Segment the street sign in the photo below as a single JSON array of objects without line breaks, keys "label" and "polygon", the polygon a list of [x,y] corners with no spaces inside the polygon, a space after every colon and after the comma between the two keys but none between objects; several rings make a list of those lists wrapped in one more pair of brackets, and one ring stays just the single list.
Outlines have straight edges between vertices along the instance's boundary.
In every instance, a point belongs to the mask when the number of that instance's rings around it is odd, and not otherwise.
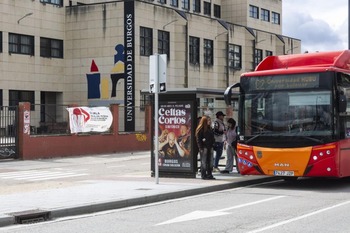
[{"label": "street sign", "polygon": [[156,55],[152,55],[150,56],[149,75],[149,82],[150,88],[149,92],[152,93],[156,93],[157,90],[155,90],[156,86],[157,85],[155,85],[158,78],[158,56]]},{"label": "street sign", "polygon": [[165,54],[161,54],[160,56],[159,54],[158,65],[158,69],[159,85],[160,85],[158,90],[160,91],[158,92],[166,92],[166,80],[167,72],[166,74],[167,68],[167,55]]}]

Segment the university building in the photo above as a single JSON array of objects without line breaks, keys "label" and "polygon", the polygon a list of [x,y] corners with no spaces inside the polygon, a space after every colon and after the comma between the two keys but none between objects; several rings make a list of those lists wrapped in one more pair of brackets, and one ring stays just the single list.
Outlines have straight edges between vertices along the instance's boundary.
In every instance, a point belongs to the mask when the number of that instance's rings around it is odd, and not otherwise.
[{"label": "university building", "polygon": [[[0,4],[1,17],[0,22],[0,106],[13,106],[23,101],[33,103],[32,114],[37,120],[34,125],[47,121],[53,116],[59,120],[60,115],[64,121],[65,114],[50,105],[106,106],[117,103],[125,106],[124,122],[130,115],[132,123],[128,129],[134,129],[139,115],[136,111],[140,111],[149,98],[141,91],[149,89],[150,55],[159,54],[167,54],[167,89],[179,90],[200,88],[205,89],[223,90],[229,85],[238,81],[241,74],[248,71],[253,71],[258,63],[267,56],[300,53],[301,40],[282,35],[282,0],[129,0],[119,1],[85,0],[76,1],[62,0],[2,0]],[[222,104],[209,96],[201,99],[199,105],[210,105],[218,108]]]}]

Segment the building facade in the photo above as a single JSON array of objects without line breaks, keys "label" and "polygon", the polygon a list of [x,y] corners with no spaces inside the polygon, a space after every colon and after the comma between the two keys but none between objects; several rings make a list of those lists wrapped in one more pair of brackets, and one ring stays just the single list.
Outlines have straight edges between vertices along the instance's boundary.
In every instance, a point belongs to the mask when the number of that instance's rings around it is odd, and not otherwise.
[{"label": "building facade", "polygon": [[[22,101],[27,101],[37,105],[59,104],[66,105],[73,104],[93,106],[105,106],[116,102],[125,106],[124,120],[126,131],[133,131],[139,115],[134,107],[142,107],[148,99],[140,90],[149,89],[149,56],[155,54],[167,54],[167,88],[198,88],[225,89],[228,85],[238,81],[242,73],[254,70],[257,64],[266,56],[299,53],[301,48],[301,40],[282,35],[282,0],[163,0],[108,1],[91,0],[70,1],[66,0],[3,0],[0,4],[1,17],[0,26],[0,59],[1,105],[15,105]],[[45,116],[56,113],[54,108],[33,108],[41,122],[45,120]],[[217,107],[224,105],[213,98],[202,98],[199,105],[210,105]]]}]

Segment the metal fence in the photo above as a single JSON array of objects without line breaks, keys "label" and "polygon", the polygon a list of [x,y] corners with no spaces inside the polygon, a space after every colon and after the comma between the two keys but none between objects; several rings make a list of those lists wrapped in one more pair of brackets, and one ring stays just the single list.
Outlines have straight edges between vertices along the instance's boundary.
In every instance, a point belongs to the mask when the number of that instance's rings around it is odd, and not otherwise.
[{"label": "metal fence", "polygon": [[[143,107],[135,106],[137,107],[132,107],[133,109],[134,114],[135,118],[135,132],[144,132],[146,128],[146,123],[145,118],[146,120],[146,115],[145,108]],[[125,132],[125,116],[126,106],[119,106],[119,132]]]},{"label": "metal fence", "polygon": [[0,109],[0,159],[14,158],[16,157],[18,153],[17,142],[18,137],[17,136],[18,112],[18,107],[16,106],[12,107],[6,106],[1,106]]},{"label": "metal fence", "polygon": [[[49,135],[66,134],[70,134],[69,123],[69,115],[67,110],[65,109],[69,107],[68,105],[44,104],[46,105],[34,105],[32,106],[30,122],[31,135]],[[145,125],[145,109],[141,107],[132,107],[134,111],[135,117],[135,132],[144,132],[146,128]],[[119,132],[125,132],[125,125],[124,121],[125,117],[124,115],[125,111],[125,106],[119,106]]]},{"label": "metal fence", "polygon": [[31,135],[40,135],[61,134],[69,134],[68,113],[66,109],[68,105],[45,104],[43,105],[32,105],[31,115],[30,120]]},{"label": "metal fence", "polygon": [[[70,134],[69,123],[69,115],[66,109],[70,106],[67,105],[47,104],[43,105],[38,104],[33,106],[32,106],[30,122],[31,135],[40,135],[63,134]],[[135,119],[135,128],[134,132],[144,132],[146,129],[146,112],[144,107],[137,106],[132,108],[134,113]],[[197,109],[197,116],[199,117],[205,115],[207,115],[214,119],[216,118],[215,113],[219,111],[226,113],[226,108],[202,107]],[[125,116],[126,106],[120,105],[119,108],[119,132],[125,132]],[[6,121],[6,117],[5,116],[0,124],[0,135],[5,134],[11,133],[14,124],[10,123]],[[231,116],[236,120],[238,115],[237,109],[233,108]]]}]

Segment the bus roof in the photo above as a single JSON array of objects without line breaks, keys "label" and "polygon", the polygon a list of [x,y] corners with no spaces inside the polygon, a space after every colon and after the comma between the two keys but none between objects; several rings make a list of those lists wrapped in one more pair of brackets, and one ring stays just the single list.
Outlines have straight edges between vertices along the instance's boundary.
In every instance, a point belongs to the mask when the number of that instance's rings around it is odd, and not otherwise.
[{"label": "bus roof", "polygon": [[340,51],[322,52],[310,53],[298,54],[275,56],[268,56],[256,67],[255,71],[247,73],[242,74],[242,76],[271,75],[274,74],[300,73],[307,72],[305,73],[315,72],[319,72],[331,70],[337,70],[350,73],[350,50],[344,50]]}]

